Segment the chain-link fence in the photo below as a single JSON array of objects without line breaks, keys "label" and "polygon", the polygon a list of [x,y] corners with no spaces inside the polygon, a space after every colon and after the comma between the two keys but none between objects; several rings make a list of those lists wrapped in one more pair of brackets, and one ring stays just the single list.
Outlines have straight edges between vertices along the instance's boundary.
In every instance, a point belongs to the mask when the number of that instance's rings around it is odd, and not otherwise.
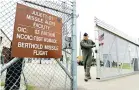
[{"label": "chain-link fence", "polygon": [[139,45],[126,35],[120,32],[111,26],[103,22],[96,18],[95,20],[96,24],[96,40],[98,52],[97,55],[97,78],[103,79],[105,78],[109,78],[117,76],[125,75],[130,74],[135,72],[133,71],[138,71],[139,69],[139,53],[138,55],[139,49]]},{"label": "chain-link fence", "polygon": [[[1,41],[0,42],[0,51],[1,51],[0,55],[1,59],[1,63],[0,64],[2,69],[1,74],[1,81],[0,81],[2,89],[0,90],[69,90],[73,89],[72,83],[74,83],[71,81],[74,81],[72,77],[73,69],[72,63],[76,63],[77,62],[72,62],[72,56],[71,41],[66,42],[65,40],[68,39],[72,39],[73,21],[73,16],[74,18],[73,11],[73,2],[68,1],[64,2],[65,1],[60,1],[36,0],[2,0],[0,4],[1,7],[0,12],[0,37],[2,37]],[[13,35],[16,10],[17,3],[28,6],[30,7],[56,16],[62,18],[62,55],[63,55],[60,59],[48,58],[25,58],[27,57],[21,58],[17,58],[11,57],[11,42],[13,39]],[[17,52],[20,53],[24,54],[24,52]]]}]

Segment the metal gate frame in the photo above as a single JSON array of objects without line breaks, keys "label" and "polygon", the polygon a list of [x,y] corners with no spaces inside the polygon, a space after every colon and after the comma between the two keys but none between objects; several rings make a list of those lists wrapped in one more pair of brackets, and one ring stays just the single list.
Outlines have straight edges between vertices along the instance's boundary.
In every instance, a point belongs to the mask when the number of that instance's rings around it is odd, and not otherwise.
[{"label": "metal gate frame", "polygon": [[[129,73],[124,74],[118,73],[118,75],[110,76],[106,77],[102,77],[101,74],[104,72],[101,71],[100,60],[101,56],[100,55],[99,40],[99,29],[101,28],[105,31],[110,33],[115,36],[128,42],[136,46],[136,52],[138,53],[139,52],[137,48],[139,48],[139,44],[136,42],[134,42],[136,41],[130,38],[130,37],[123,33],[119,31],[115,28],[107,24],[99,19],[95,17],[94,19],[95,25],[94,30],[95,28],[95,36],[96,50],[97,51],[96,56],[96,61],[97,65],[96,68],[96,72],[97,74],[96,79],[104,81],[102,80],[106,80],[120,77],[131,75],[139,73],[139,71],[132,71]],[[138,59],[139,58],[139,54],[137,54]],[[118,53],[118,49],[116,52]],[[117,44],[116,45],[117,47]],[[139,66],[139,63],[138,64]]]}]

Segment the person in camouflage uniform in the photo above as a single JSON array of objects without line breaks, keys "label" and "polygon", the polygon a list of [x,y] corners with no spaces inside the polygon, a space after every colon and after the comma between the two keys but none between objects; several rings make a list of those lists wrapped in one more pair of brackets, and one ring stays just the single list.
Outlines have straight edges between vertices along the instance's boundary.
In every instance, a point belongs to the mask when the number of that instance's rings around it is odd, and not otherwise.
[{"label": "person in camouflage uniform", "polygon": [[95,47],[95,44],[92,40],[88,39],[88,34],[86,33],[84,33],[84,38],[80,43],[81,48],[82,52],[83,59],[84,65],[85,75],[85,79],[83,80],[88,81],[90,78],[91,80],[90,71],[90,70],[93,58],[92,53],[93,53],[92,48]]}]

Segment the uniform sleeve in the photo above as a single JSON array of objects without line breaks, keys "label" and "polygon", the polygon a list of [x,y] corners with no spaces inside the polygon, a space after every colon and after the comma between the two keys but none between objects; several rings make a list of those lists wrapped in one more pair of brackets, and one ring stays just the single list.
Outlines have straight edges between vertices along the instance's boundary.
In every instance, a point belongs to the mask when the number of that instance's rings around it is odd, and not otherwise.
[{"label": "uniform sleeve", "polygon": [[93,45],[90,45],[86,43],[83,41],[81,41],[80,44],[82,48],[93,48]]},{"label": "uniform sleeve", "polygon": [[94,47],[96,47],[95,43],[92,41],[93,48]]}]

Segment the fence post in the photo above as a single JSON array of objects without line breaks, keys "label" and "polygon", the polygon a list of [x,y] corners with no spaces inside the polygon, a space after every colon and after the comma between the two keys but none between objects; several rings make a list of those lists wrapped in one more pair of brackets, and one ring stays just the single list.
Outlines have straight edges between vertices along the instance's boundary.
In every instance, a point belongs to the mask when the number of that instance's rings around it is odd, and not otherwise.
[{"label": "fence post", "polygon": [[71,72],[73,77],[72,84],[72,90],[77,90],[77,62],[76,58],[77,54],[77,43],[76,30],[76,0],[73,0],[73,11],[72,16],[73,14],[72,19],[72,62],[71,69],[72,71]]},{"label": "fence post", "polygon": [[137,60],[135,58],[134,67],[134,71],[139,71],[139,58],[138,51],[138,47],[136,45],[136,48]]},{"label": "fence post", "polygon": [[[100,64],[100,60],[99,47],[99,39],[98,41],[99,37],[98,39],[99,35],[98,28],[97,27],[97,23],[94,28],[95,28],[95,37],[96,49],[96,53],[95,51],[96,55],[96,72],[97,74],[96,79],[100,79],[101,75],[101,69]],[[96,19],[96,18],[95,17],[95,19]]]}]

